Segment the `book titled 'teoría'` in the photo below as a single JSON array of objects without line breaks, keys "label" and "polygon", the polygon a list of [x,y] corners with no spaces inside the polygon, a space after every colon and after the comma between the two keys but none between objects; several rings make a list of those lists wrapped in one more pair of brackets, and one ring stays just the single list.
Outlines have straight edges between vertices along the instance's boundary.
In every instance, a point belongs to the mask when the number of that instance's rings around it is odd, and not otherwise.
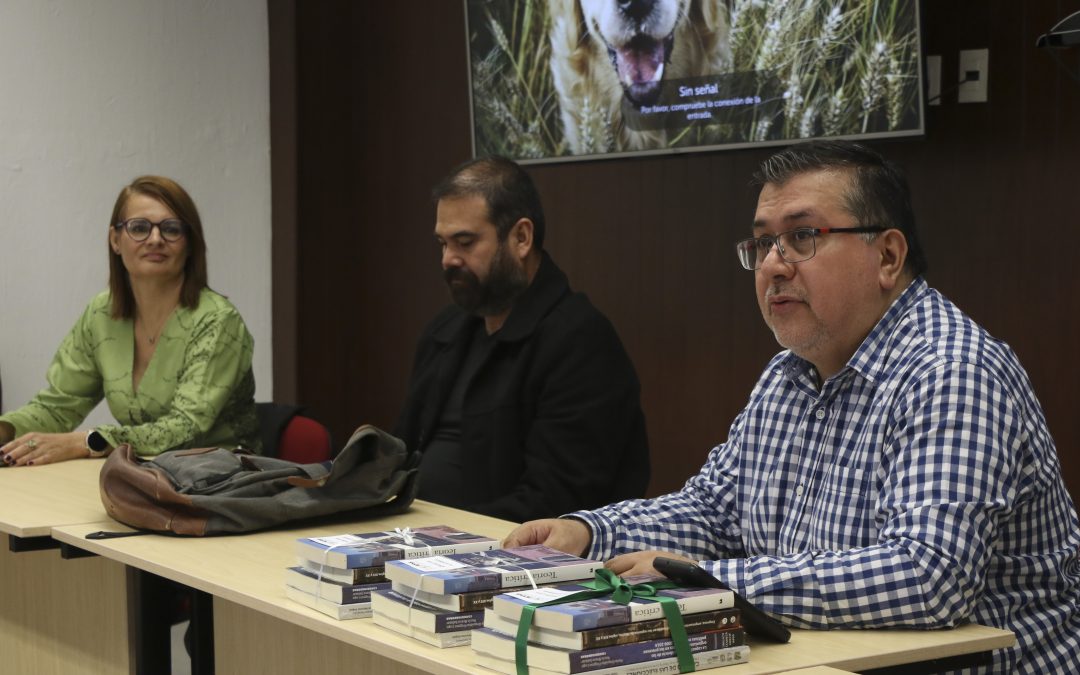
[{"label": "book titled 'teor\u00eda'", "polygon": [[407,560],[391,560],[386,563],[385,575],[387,579],[420,590],[439,594],[460,593],[517,586],[586,579],[591,578],[597,570],[603,567],[603,562],[581,558],[541,545],[533,545],[476,553],[464,553]]}]

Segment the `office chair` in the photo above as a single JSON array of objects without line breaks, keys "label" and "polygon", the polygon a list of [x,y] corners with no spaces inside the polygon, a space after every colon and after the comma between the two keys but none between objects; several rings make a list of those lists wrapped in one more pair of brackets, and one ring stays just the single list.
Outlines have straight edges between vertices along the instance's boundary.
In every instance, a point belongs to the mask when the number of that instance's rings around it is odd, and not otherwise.
[{"label": "office chair", "polygon": [[299,406],[267,402],[256,403],[263,455],[301,463],[318,463],[332,458],[332,438],[327,428],[313,418],[300,414],[303,408]]}]

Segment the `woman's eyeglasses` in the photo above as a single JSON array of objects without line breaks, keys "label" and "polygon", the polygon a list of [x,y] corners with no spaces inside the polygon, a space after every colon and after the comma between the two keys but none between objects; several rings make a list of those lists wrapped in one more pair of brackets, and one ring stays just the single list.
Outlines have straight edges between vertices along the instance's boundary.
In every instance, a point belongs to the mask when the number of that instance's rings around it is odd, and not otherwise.
[{"label": "woman's eyeglasses", "polygon": [[117,223],[115,227],[124,229],[133,241],[142,242],[148,239],[156,226],[161,236],[167,242],[176,242],[186,235],[186,226],[184,222],[178,219],[167,219],[154,223],[144,218],[134,218]]}]

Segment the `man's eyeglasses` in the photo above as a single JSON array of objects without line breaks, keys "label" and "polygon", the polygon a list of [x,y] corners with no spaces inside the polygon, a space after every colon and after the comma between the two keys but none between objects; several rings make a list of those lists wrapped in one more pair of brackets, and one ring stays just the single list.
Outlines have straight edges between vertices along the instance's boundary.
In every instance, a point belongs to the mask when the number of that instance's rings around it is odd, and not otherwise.
[{"label": "man's eyeglasses", "polygon": [[870,233],[883,231],[888,228],[869,226],[870,227],[822,228],[797,228],[774,236],[768,235],[740,240],[735,244],[739,260],[744,268],[751,271],[759,269],[775,243],[778,252],[782,259],[789,263],[796,263],[808,260],[816,254],[816,239],[818,235],[830,233]]},{"label": "man's eyeglasses", "polygon": [[115,227],[124,229],[133,241],[142,242],[149,238],[154,227],[158,228],[161,237],[168,242],[176,242],[185,236],[186,231],[184,222],[178,219],[168,219],[155,223],[143,218],[134,218],[117,223]]}]

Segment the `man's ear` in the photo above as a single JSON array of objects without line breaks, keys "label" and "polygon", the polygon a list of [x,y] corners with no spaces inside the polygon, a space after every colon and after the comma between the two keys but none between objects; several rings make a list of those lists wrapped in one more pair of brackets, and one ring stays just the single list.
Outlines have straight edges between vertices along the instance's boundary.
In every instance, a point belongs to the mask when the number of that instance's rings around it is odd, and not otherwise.
[{"label": "man's ear", "polygon": [[879,282],[883,290],[890,291],[894,288],[903,275],[908,249],[906,238],[899,229],[889,229],[879,234],[875,242],[878,246],[880,253],[880,259]]},{"label": "man's ear", "polygon": [[520,260],[524,260],[530,253],[533,249],[533,241],[534,225],[530,218],[521,218],[512,227],[508,236],[508,240],[513,250]]}]

